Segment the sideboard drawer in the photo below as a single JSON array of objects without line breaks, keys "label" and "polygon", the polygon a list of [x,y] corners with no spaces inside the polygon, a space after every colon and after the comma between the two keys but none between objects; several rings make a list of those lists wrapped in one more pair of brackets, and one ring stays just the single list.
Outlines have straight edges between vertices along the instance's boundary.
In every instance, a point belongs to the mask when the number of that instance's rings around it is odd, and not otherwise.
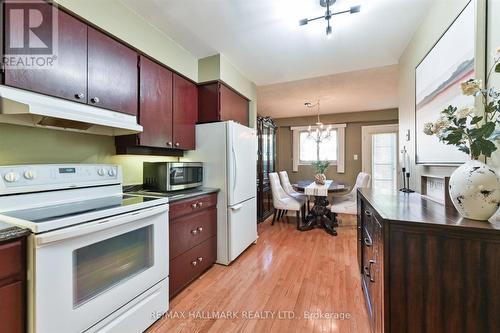
[{"label": "sideboard drawer", "polygon": [[217,193],[212,193],[212,194],[200,196],[192,199],[189,199],[171,203],[170,206],[169,216],[170,220],[174,219],[181,216],[197,212],[203,209],[211,207],[216,206],[217,202]]},{"label": "sideboard drawer", "polygon": [[214,207],[196,213],[187,215],[170,221],[170,228],[169,232],[170,244],[170,258],[173,259],[195,246],[216,235],[217,231],[217,209]]},{"label": "sideboard drawer", "polygon": [[192,281],[213,265],[216,261],[217,243],[217,238],[216,236],[209,239],[170,261],[169,292],[170,297],[173,297]]}]

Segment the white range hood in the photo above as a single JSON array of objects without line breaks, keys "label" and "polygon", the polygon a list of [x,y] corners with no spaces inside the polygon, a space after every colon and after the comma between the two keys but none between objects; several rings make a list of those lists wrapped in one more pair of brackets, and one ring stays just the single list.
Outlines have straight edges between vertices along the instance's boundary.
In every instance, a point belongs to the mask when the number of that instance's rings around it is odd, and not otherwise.
[{"label": "white range hood", "polygon": [[136,116],[126,114],[78,103],[6,86],[0,84],[0,123],[5,123],[28,126],[80,132],[103,135],[116,136],[143,132],[143,128],[137,122]]}]

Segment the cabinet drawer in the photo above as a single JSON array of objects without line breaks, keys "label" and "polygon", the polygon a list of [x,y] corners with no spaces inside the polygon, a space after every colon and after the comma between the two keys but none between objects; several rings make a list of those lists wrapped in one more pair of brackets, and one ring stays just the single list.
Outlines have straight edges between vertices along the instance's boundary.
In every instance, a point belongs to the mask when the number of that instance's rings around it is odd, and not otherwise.
[{"label": "cabinet drawer", "polygon": [[217,238],[216,236],[209,239],[170,261],[169,292],[170,297],[172,297],[214,264],[216,260],[217,244]]},{"label": "cabinet drawer", "polygon": [[203,210],[197,213],[186,215],[180,218],[176,219],[170,221],[170,228],[169,232],[170,244],[170,258],[173,259],[179,255],[208,239],[216,235],[217,227],[217,209],[213,206],[212,208]]},{"label": "cabinet drawer", "polygon": [[25,319],[24,311],[25,307],[24,296],[24,282],[19,281],[2,287],[0,287],[0,333],[20,333],[25,331],[24,323]]},{"label": "cabinet drawer", "polygon": [[206,208],[217,205],[217,193],[213,193],[211,194],[197,197],[172,203],[170,204],[169,217],[171,221],[176,218],[187,214],[194,213]]},{"label": "cabinet drawer", "polygon": [[[20,240],[11,242],[0,245],[0,280],[11,277],[20,275],[23,269],[23,259],[24,261],[22,241]],[[19,276],[19,278],[25,278],[20,276]]]}]

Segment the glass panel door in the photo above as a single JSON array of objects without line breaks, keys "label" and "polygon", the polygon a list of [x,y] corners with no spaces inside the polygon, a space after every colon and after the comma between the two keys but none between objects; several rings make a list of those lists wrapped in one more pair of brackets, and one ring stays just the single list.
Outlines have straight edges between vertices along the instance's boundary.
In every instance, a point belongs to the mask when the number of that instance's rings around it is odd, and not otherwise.
[{"label": "glass panel door", "polygon": [[397,174],[396,176],[397,168],[397,133],[379,133],[375,134],[372,134],[372,186],[375,188],[381,188],[391,190],[396,189],[397,185]]},{"label": "glass panel door", "polygon": [[73,251],[73,305],[75,308],[97,296],[116,285],[132,277],[153,266],[154,262],[153,243],[153,224],[145,227],[86,246]]}]

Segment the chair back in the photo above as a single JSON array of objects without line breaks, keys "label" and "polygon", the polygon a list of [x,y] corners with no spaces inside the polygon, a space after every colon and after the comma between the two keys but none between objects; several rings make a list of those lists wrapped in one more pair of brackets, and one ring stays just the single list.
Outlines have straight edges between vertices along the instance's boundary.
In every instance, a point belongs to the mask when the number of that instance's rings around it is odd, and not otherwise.
[{"label": "chair back", "polygon": [[281,184],[284,190],[287,194],[295,193],[295,191],[290,182],[289,179],[287,172],[288,171],[280,171],[279,173],[279,177],[281,181]]},{"label": "chair back", "polygon": [[279,178],[278,173],[274,172],[273,173],[269,173],[269,176],[274,206],[276,207],[284,200],[281,200],[289,197],[282,187]]},{"label": "chair back", "polygon": [[371,176],[370,174],[364,172],[360,172],[357,177],[356,182],[351,192],[351,194],[356,194],[358,188],[367,188],[370,186],[370,182]]}]

